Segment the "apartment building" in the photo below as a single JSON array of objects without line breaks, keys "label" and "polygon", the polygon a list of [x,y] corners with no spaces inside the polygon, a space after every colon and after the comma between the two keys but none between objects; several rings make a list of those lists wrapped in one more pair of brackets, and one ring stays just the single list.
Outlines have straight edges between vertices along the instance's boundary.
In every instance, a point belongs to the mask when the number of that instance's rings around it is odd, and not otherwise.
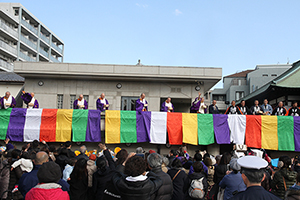
[{"label": "apartment building", "polygon": [[63,62],[64,49],[64,45],[63,41],[41,22],[20,3],[0,3],[0,71],[13,71],[13,61],[48,62]]}]

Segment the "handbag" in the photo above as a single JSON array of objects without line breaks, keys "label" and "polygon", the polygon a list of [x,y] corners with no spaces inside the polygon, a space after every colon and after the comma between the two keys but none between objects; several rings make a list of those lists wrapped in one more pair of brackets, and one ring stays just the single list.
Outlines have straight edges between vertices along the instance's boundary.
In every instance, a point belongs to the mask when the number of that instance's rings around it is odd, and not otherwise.
[{"label": "handbag", "polygon": [[219,191],[219,186],[218,184],[214,184],[213,187],[212,185],[206,196],[207,200],[217,200],[218,193]]}]

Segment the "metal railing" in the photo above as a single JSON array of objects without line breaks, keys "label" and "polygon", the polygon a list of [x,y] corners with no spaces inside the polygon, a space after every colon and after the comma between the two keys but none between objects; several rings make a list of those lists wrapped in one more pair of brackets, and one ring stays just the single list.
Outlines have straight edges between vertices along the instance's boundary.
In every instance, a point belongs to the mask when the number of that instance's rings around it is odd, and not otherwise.
[{"label": "metal railing", "polygon": [[18,32],[14,30],[14,29],[10,27],[1,20],[0,21],[0,27],[7,32],[17,38],[18,38]]},{"label": "metal railing", "polygon": [[40,53],[46,57],[48,58],[49,57],[49,53],[40,48]]},{"label": "metal railing", "polygon": [[52,56],[50,56],[50,60],[54,62],[61,62]]},{"label": "metal railing", "polygon": [[46,37],[46,36],[41,33],[40,35],[41,39],[47,43],[48,45],[50,43],[50,39]]},{"label": "metal railing", "polygon": [[52,47],[60,53],[62,54],[62,49],[60,48],[52,42],[51,45]]},{"label": "metal railing", "polygon": [[1,47],[6,50],[12,53],[17,57],[17,49],[4,42],[0,40],[0,47]]},{"label": "metal railing", "polygon": [[21,51],[19,52],[20,54],[19,53],[20,57],[27,61],[36,62],[36,59],[35,59],[31,57],[30,57],[22,52]]},{"label": "metal railing", "polygon": [[37,49],[37,45],[33,42],[28,39],[22,35],[21,36],[21,41],[33,48],[35,51]]},{"label": "metal railing", "polygon": [[5,69],[10,72],[12,72],[14,68],[13,64],[11,64],[1,59],[0,60],[0,67]]},{"label": "metal railing", "polygon": [[37,35],[38,35],[38,30],[36,29],[26,21],[22,19],[21,21],[21,25],[22,24],[26,27],[31,31]]}]

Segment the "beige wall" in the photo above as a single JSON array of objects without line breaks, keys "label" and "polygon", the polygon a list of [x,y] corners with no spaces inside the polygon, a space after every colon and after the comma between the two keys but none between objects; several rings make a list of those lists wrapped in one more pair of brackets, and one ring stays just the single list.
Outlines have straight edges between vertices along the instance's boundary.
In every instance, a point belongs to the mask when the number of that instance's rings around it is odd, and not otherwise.
[{"label": "beige wall", "polygon": [[[106,97],[110,104],[110,109],[116,110],[120,110],[121,106],[121,96],[139,96],[142,92],[146,94],[146,100],[149,102],[149,111],[158,111],[160,108],[160,98],[166,97],[177,98],[183,98],[192,100],[198,95],[194,88],[196,84],[182,83],[169,83],[149,82],[145,82],[111,81],[94,80],[64,79],[43,79],[26,78],[25,89],[26,92],[34,92],[36,98],[39,102],[41,108],[57,108],[57,94],[63,94],[63,108],[68,109],[70,108],[70,95],[75,95],[77,96],[81,94],[85,95],[89,95],[89,109],[96,109],[96,100],[103,91],[106,95]],[[181,92],[171,92],[171,88],[181,88]],[[121,83],[123,88],[119,89],[116,88],[116,83]],[[39,87],[38,83],[41,79],[45,84]],[[200,92],[204,94],[203,87]]]},{"label": "beige wall", "polygon": [[15,84],[3,84],[5,85],[0,84],[0,97],[3,97],[4,96],[6,91],[11,91],[9,92],[13,95],[12,96],[16,97],[18,93],[19,93],[22,88],[23,85],[17,84],[19,85]]}]

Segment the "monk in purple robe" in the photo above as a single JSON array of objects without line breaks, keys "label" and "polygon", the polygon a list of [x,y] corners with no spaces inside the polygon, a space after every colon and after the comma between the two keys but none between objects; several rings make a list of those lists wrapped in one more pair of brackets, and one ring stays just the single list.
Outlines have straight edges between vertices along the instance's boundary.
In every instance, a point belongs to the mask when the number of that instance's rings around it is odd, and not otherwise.
[{"label": "monk in purple robe", "polygon": [[148,111],[148,103],[145,99],[145,95],[146,94],[142,93],[140,98],[136,100],[136,105],[135,103],[136,107],[136,111],[140,111],[138,112],[144,111]]},{"label": "monk in purple robe", "polygon": [[103,92],[100,97],[97,99],[96,104],[97,110],[100,110],[102,112],[106,110],[108,110],[109,106],[109,102],[108,101],[105,97],[105,95]]},{"label": "monk in purple robe", "polygon": [[16,106],[16,102],[14,98],[8,90],[5,94],[5,96],[0,99],[1,107],[2,109],[13,108]]},{"label": "monk in purple robe", "polygon": [[28,106],[26,107],[30,109],[35,108],[39,108],[39,104],[37,98],[36,100],[34,96],[36,95],[32,92],[33,93],[25,93],[25,91],[22,91],[22,93],[23,93],[21,97],[26,105]]},{"label": "monk in purple robe", "polygon": [[198,112],[200,107],[201,101],[202,98],[200,97],[201,95],[201,93],[198,93],[199,95],[200,96],[196,97],[192,104],[191,108],[190,109],[190,113],[197,113]]},{"label": "monk in purple robe", "polygon": [[73,105],[73,109],[88,109],[88,104],[86,100],[84,99],[82,94],[78,96],[80,97],[74,101]]},{"label": "monk in purple robe", "polygon": [[167,100],[162,103],[161,110],[163,112],[173,112],[174,111],[174,107],[172,103],[171,102],[171,98],[167,98]]}]

